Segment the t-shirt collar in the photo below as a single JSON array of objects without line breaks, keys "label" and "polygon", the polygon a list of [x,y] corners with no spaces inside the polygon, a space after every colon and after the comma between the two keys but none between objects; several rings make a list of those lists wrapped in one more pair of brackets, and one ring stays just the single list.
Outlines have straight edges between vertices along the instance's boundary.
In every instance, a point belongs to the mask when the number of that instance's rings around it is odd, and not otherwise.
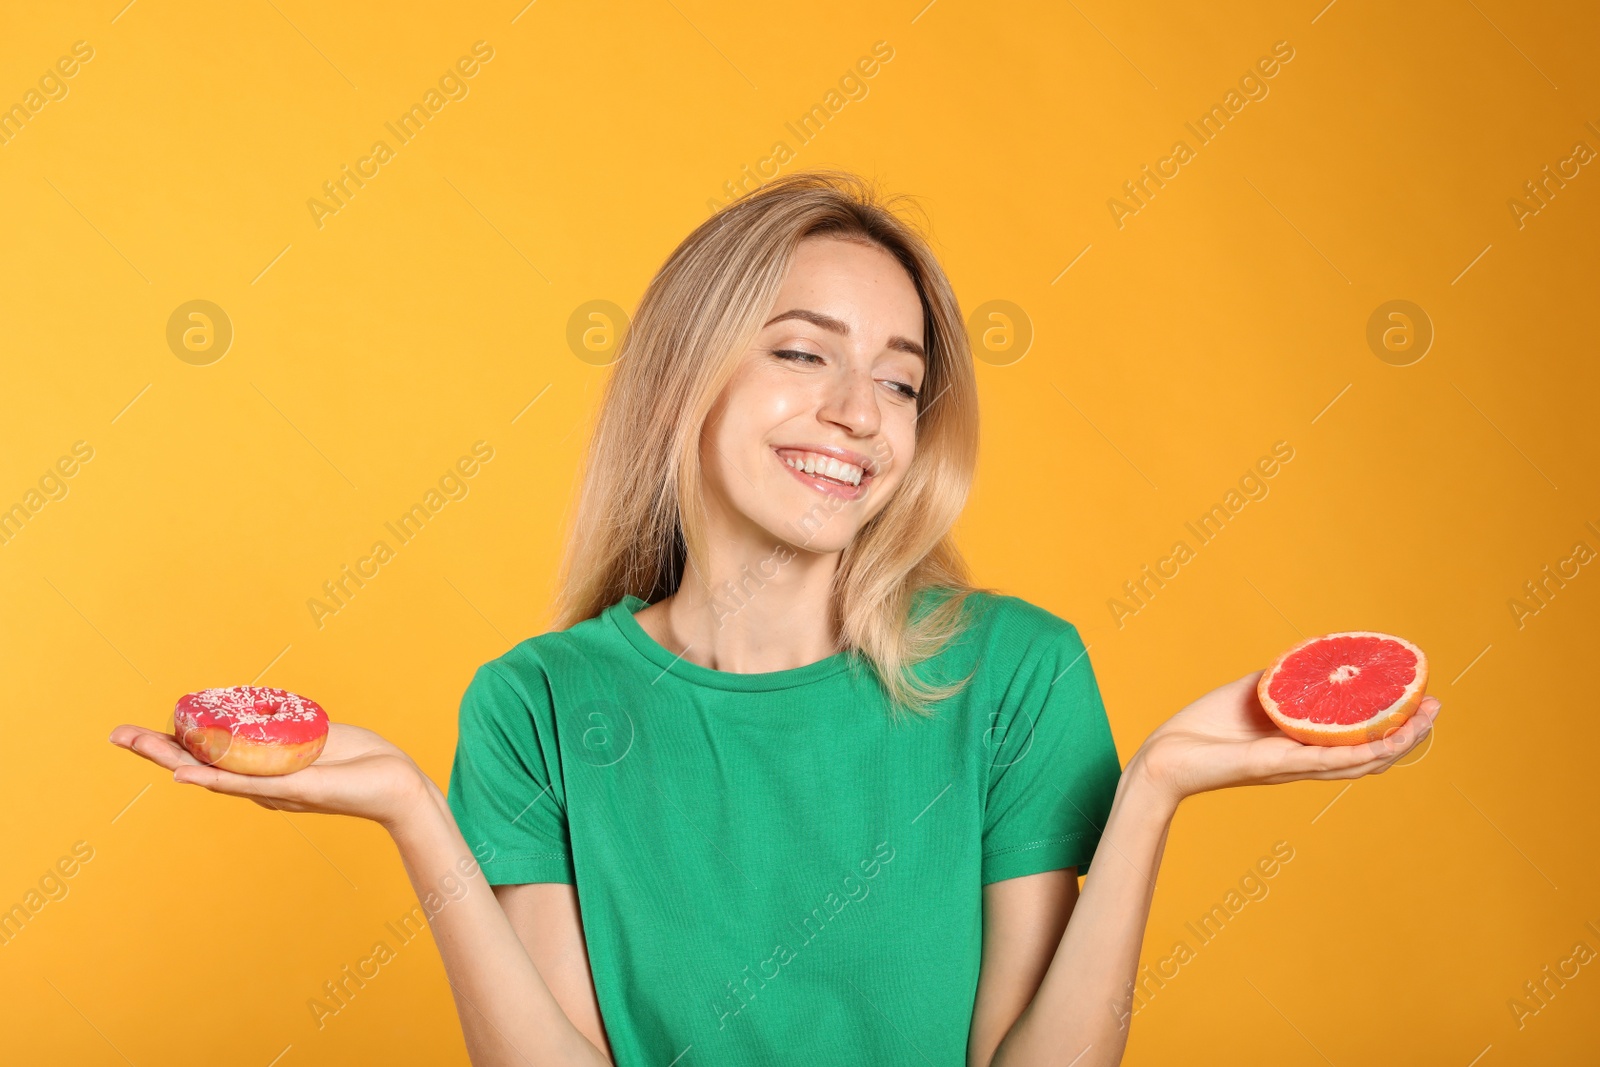
[{"label": "t-shirt collar", "polygon": [[648,605],[639,597],[628,593],[603,613],[630,644],[659,671],[652,685],[669,675],[678,682],[700,687],[749,692],[788,689],[830,677],[844,670],[851,663],[853,652],[841,651],[807,665],[773,672],[737,673],[707,668],[669,651],[648,634],[633,616]]}]

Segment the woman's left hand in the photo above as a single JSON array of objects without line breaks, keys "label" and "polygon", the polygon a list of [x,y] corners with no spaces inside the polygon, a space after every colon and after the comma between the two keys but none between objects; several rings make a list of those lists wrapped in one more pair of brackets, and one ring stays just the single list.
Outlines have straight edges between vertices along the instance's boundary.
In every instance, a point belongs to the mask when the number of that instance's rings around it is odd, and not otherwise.
[{"label": "woman's left hand", "polygon": [[1263,672],[1256,671],[1200,697],[1157,728],[1134,757],[1152,783],[1164,791],[1173,805],[1193,794],[1233,786],[1280,783],[1305,779],[1351,779],[1382,772],[1406,754],[1427,734],[1441,708],[1439,699],[1425,695],[1418,709],[1404,724],[1387,737],[1356,746],[1317,746],[1304,744],[1283,734],[1259,704],[1256,685]]}]

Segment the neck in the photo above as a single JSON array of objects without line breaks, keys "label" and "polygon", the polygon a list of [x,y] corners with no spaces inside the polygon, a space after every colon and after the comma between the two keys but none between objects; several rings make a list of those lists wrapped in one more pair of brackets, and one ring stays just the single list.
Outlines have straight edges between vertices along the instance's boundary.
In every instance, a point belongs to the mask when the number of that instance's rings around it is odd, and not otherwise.
[{"label": "neck", "polygon": [[689,568],[676,594],[636,615],[653,639],[697,665],[733,673],[761,673],[791,669],[817,662],[839,651],[829,607],[830,586],[840,558],[839,552],[815,553],[775,544],[765,545],[715,540],[704,575]]}]

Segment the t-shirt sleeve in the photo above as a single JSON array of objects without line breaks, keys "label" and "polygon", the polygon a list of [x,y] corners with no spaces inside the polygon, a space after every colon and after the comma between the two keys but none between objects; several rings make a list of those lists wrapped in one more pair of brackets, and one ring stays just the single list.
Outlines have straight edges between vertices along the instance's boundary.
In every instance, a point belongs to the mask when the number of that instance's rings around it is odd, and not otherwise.
[{"label": "t-shirt sleeve", "polygon": [[1015,673],[997,698],[987,747],[989,768],[981,864],[982,884],[1076,865],[1079,875],[1086,873],[1110,812],[1122,768],[1086,648],[1074,626],[1051,616],[1054,623],[1030,642]]},{"label": "t-shirt sleeve", "polygon": [[463,696],[459,714],[459,735],[446,796],[458,826],[491,885],[552,882],[575,884],[556,732],[547,686],[524,687],[491,662],[479,667]]}]

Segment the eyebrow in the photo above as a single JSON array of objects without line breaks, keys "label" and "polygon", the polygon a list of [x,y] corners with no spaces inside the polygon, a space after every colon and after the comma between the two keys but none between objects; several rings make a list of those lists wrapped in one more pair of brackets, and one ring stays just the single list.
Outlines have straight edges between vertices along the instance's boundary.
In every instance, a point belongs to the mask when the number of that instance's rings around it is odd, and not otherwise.
[{"label": "eyebrow", "polygon": [[[796,319],[808,322],[825,330],[847,337],[850,332],[848,325],[841,320],[809,309],[796,308],[783,312],[765,323],[764,328],[785,320]],[[926,360],[926,354],[922,346],[909,339],[897,335],[889,337],[886,347],[892,350],[907,352]]]}]

